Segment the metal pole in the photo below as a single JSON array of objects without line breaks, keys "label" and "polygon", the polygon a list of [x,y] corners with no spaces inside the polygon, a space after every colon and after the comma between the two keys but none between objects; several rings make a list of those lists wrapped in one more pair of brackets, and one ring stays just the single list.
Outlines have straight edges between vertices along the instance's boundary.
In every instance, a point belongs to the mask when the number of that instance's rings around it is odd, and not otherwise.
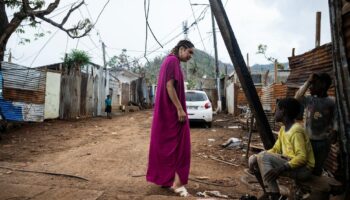
[{"label": "metal pole", "polygon": [[107,85],[107,68],[105,54],[105,46],[104,42],[102,42],[102,46],[103,56],[103,60],[105,72],[105,88]]},{"label": "metal pole", "polygon": [[218,107],[217,106],[217,111],[220,112],[222,107],[221,104],[220,84],[220,80],[219,67],[218,60],[217,45],[216,34],[215,25],[215,21],[214,17],[213,12],[211,12],[212,22],[213,37],[215,58],[215,71],[216,69],[217,89],[218,99],[217,103]]},{"label": "metal pole", "polygon": [[245,62],[238,44],[223,5],[221,1],[213,0],[209,0],[210,2],[212,12],[214,15],[218,24],[222,36],[225,42],[226,47],[228,51],[234,67],[241,84],[246,97],[249,103],[251,109],[255,117],[259,134],[264,145],[265,149],[270,149],[274,145],[275,139],[273,135],[268,121],[261,104],[260,100],[248,69]]}]

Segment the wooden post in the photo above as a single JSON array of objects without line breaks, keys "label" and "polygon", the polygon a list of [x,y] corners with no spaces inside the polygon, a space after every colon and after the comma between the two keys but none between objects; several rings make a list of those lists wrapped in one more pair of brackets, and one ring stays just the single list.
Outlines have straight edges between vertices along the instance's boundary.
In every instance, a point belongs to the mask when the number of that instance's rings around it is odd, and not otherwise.
[{"label": "wooden post", "polygon": [[295,55],[295,48],[292,48],[292,57],[296,56]]},{"label": "wooden post", "polygon": [[275,60],[274,65],[274,83],[277,83],[278,79],[277,81],[278,77],[278,65],[277,60]]},{"label": "wooden post", "polygon": [[274,144],[275,140],[273,135],[268,121],[263,109],[258,95],[250,74],[245,62],[238,44],[231,26],[224,8],[221,1],[214,0],[210,0],[211,9],[216,19],[219,28],[225,43],[227,49],[234,66],[236,72],[251,109],[256,119],[258,131],[259,133],[265,149],[270,149]]},{"label": "wooden post", "polygon": [[247,67],[250,73],[251,73],[251,71],[249,63],[249,53],[247,53],[246,64],[247,62]]},{"label": "wooden post", "polygon": [[320,45],[321,29],[321,12],[317,12],[316,15],[316,34],[315,43],[315,47],[319,47]]}]

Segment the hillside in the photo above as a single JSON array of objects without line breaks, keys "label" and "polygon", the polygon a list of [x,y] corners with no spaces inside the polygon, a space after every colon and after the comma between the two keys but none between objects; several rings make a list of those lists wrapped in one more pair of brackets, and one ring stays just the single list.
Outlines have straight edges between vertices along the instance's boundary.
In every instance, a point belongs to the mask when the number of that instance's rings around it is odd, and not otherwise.
[{"label": "hillside", "polygon": [[[188,78],[195,82],[199,79],[204,77],[209,78],[215,78],[214,57],[210,55],[203,51],[195,49],[193,57],[188,63],[182,63],[183,68],[185,74],[188,74]],[[146,78],[152,83],[156,83],[156,79],[159,72],[160,66],[165,56],[158,56],[149,62],[145,67]],[[224,62],[219,61],[219,65],[220,75],[225,74],[225,69],[227,65],[227,73],[230,74],[233,70],[232,64],[222,63]]]}]

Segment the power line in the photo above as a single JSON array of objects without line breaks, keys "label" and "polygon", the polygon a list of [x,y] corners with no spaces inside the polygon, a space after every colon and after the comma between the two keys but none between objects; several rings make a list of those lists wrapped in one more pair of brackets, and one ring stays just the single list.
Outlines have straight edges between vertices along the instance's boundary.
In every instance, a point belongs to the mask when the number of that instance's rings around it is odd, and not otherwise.
[{"label": "power line", "polygon": [[224,7],[226,7],[226,6],[228,2],[228,0],[226,0]]},{"label": "power line", "polygon": [[189,0],[189,2],[191,9],[195,22],[196,26],[198,30],[199,35],[202,42],[203,47],[205,51],[206,51],[206,50],[202,37],[200,30],[198,25],[197,20],[195,16],[195,15],[191,1],[192,0]]},{"label": "power line", "polygon": [[92,25],[95,26],[96,25],[98,21],[104,10],[110,1],[111,0],[107,0],[107,1],[100,12],[94,24]]},{"label": "power line", "polygon": [[[149,24],[148,20],[149,12],[150,4],[150,0],[148,0],[147,12],[146,9],[146,0],[144,0],[144,8],[146,21],[146,33],[147,35],[147,31],[149,29],[153,37],[159,45],[163,48],[163,47],[158,40],[152,30]],[[147,26],[148,28],[147,30]]]},{"label": "power line", "polygon": [[60,29],[57,29],[55,32],[47,41],[39,51],[38,53],[33,60],[30,65],[31,68],[34,62],[35,62],[37,58],[40,54],[42,51],[51,40],[57,33]]},{"label": "power line", "polygon": [[[71,3],[66,5],[60,8],[54,10],[53,12],[57,12],[61,10],[64,10],[60,12],[55,14],[55,15],[48,17],[51,19],[65,12],[69,9],[70,9],[69,6],[74,5],[76,3],[77,3],[77,1],[73,3]],[[67,9],[64,9],[65,8]]]},{"label": "power line", "polygon": [[[91,37],[91,35],[89,34],[87,35],[93,45],[97,48],[98,48],[98,47]],[[79,9],[81,8],[78,9],[80,14],[82,18],[85,18],[81,10]]]}]

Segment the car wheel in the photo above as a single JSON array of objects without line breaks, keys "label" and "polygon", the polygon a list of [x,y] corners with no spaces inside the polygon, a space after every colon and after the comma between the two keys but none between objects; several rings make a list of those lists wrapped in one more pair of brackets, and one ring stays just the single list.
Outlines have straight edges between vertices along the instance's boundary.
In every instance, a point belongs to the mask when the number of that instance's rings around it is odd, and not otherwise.
[{"label": "car wheel", "polygon": [[212,122],[207,122],[206,124],[208,128],[211,128],[212,126]]}]

